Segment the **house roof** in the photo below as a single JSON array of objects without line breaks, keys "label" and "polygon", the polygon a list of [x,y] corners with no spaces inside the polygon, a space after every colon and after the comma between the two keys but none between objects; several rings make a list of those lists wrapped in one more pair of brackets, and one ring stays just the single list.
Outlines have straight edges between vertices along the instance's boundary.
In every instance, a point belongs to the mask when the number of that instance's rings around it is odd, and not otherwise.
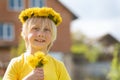
[{"label": "house roof", "polygon": [[104,43],[102,44],[108,45],[115,44],[119,42],[117,38],[116,40],[116,37],[109,33],[107,34],[106,34],[100,38],[99,39],[98,41]]},{"label": "house roof", "polygon": [[78,18],[77,14],[76,14],[65,4],[59,0],[57,0],[59,3],[63,5],[63,7],[67,9],[73,16],[73,20],[77,19]]}]

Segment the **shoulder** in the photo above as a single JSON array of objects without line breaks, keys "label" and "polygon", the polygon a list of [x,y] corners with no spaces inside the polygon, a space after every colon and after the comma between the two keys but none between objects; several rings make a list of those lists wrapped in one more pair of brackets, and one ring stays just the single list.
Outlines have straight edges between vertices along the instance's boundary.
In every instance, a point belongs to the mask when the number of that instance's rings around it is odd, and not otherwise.
[{"label": "shoulder", "polygon": [[15,57],[11,59],[10,64],[14,64],[14,65],[19,63],[20,64],[21,62],[21,65],[24,61],[24,54],[21,55],[17,57]]},{"label": "shoulder", "polygon": [[63,62],[50,55],[48,55],[49,60],[55,63],[55,64],[59,65],[63,64]]},{"label": "shoulder", "polygon": [[12,58],[8,66],[6,71],[9,73],[15,74],[19,72],[22,65],[23,65],[23,61],[22,56],[24,55],[20,55],[19,57]]},{"label": "shoulder", "polygon": [[54,62],[57,75],[59,76],[59,80],[71,80],[66,68],[63,62],[59,60],[58,60],[55,58],[51,56],[52,57],[50,57],[53,62]]},{"label": "shoulder", "polygon": [[50,55],[48,55],[48,58],[50,62],[50,64],[53,64],[56,68],[58,70],[63,68],[64,67],[65,67],[63,62]]}]

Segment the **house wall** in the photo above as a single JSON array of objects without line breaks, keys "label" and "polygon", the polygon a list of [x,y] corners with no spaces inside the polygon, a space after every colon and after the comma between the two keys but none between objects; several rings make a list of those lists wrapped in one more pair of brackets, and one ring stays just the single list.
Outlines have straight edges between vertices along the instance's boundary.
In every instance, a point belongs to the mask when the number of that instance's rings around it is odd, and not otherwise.
[{"label": "house wall", "polygon": [[8,7],[8,3],[7,0],[0,0],[0,12],[1,10],[0,15],[0,23],[12,23],[14,25],[15,37],[13,41],[8,41],[0,40],[0,62],[4,63],[9,61],[10,59],[10,49],[12,46],[16,46],[18,44],[18,40],[20,32],[20,23],[19,23],[17,15],[18,15],[18,12],[10,11]]}]

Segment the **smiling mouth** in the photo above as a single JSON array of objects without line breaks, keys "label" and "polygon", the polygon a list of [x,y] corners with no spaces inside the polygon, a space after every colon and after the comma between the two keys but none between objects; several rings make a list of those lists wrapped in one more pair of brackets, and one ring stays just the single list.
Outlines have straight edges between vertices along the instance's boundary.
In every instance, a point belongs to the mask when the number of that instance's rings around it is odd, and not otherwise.
[{"label": "smiling mouth", "polygon": [[39,40],[35,39],[35,41],[40,42],[45,42],[45,40]]}]

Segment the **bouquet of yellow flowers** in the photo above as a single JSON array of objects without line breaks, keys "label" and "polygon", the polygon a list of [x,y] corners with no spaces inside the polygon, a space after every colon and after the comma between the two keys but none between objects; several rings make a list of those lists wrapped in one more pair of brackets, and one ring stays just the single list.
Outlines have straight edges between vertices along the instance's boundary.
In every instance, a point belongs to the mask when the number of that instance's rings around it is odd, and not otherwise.
[{"label": "bouquet of yellow flowers", "polygon": [[48,60],[43,52],[37,51],[39,52],[34,53],[34,55],[31,55],[27,56],[27,61],[29,65],[33,68],[41,67],[48,62]]}]

